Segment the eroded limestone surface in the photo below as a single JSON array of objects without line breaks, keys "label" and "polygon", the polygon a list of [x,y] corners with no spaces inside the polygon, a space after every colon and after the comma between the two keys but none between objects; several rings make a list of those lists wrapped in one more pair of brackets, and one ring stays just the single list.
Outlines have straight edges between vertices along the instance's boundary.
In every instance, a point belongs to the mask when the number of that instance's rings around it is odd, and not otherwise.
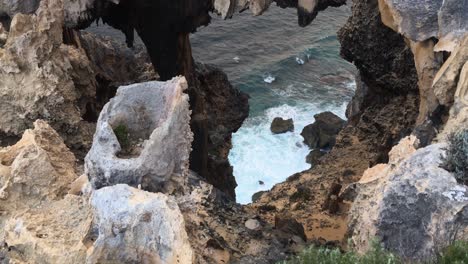
[{"label": "eroded limestone surface", "polygon": [[188,96],[183,91],[188,87],[184,77],[179,77],[167,82],[150,82],[120,87],[116,95],[103,109],[99,117],[92,147],[85,159],[85,171],[95,189],[116,184],[124,183],[135,187],[141,186],[144,190],[170,192],[183,189],[187,178],[189,157],[193,135],[189,127],[190,115]]}]

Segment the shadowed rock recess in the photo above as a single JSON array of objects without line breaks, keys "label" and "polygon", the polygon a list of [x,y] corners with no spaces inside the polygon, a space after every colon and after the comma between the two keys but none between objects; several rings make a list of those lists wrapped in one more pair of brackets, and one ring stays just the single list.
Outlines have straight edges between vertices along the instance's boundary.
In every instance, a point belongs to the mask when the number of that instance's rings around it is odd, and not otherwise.
[{"label": "shadowed rock recess", "polygon": [[[255,15],[261,15],[272,3],[297,9],[299,26],[308,26],[321,10],[346,3],[342,0],[0,0],[0,263],[275,263],[300,252],[309,244],[347,246],[364,253],[373,239],[379,240],[383,246],[408,260],[425,261],[434,257],[440,249],[455,240],[468,240],[468,188],[456,182],[454,175],[440,166],[448,135],[468,126],[468,1],[352,0],[352,15],[338,33],[342,57],[355,65],[358,70],[356,94],[348,105],[346,122],[328,113],[317,116],[317,123],[305,130],[306,141],[315,151],[308,156],[315,167],[291,176],[268,191],[256,194],[253,204],[241,205],[234,203],[236,182],[228,159],[232,134],[238,130],[249,113],[248,96],[232,86],[223,72],[213,66],[194,63],[189,37],[198,27],[208,25],[214,14],[226,19],[247,8]],[[80,31],[92,23],[101,21],[124,32],[126,44]],[[146,51],[133,46],[135,32],[142,38]],[[293,126],[288,122],[282,132],[291,130]]]}]

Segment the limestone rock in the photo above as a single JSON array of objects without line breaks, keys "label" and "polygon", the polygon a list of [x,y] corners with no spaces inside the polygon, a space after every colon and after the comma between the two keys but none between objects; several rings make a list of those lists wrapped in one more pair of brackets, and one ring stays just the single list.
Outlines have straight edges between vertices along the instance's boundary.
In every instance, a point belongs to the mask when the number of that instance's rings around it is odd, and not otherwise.
[{"label": "limestone rock", "polygon": [[442,46],[446,46],[445,50],[450,51],[453,45],[447,45],[445,42],[449,41],[457,43],[468,30],[468,3],[463,1],[451,0],[441,1],[443,0],[429,1],[420,0],[416,1],[392,0],[379,0],[379,5],[382,15],[382,19],[383,23],[411,40],[418,42],[427,40],[433,37],[440,39],[444,44],[439,46],[441,51]]},{"label": "limestone rock", "polygon": [[321,148],[332,147],[335,143],[335,139],[339,132],[343,127],[345,125],[345,121],[331,112],[324,112],[314,116],[315,118],[315,122],[305,127],[301,133],[304,139],[304,142],[311,148]]},{"label": "limestone rock", "polygon": [[30,207],[38,206],[41,202],[54,200],[63,198],[68,190],[69,186],[77,177],[74,171],[75,161],[75,157],[68,149],[60,137],[48,124],[43,121],[36,121],[34,130],[27,130],[20,141],[13,146],[0,149],[0,211],[12,212]]},{"label": "limestone rock", "polygon": [[294,131],[294,126],[293,119],[284,119],[280,117],[277,117],[272,121],[270,129],[273,134],[279,134],[283,133],[290,132]]},{"label": "limestone rock", "polygon": [[115,97],[105,106],[100,115],[92,147],[85,159],[85,172],[88,176],[93,187],[98,189],[103,187],[120,183],[125,183],[136,187],[140,185],[144,190],[172,192],[176,190],[183,190],[187,177],[189,156],[191,148],[192,136],[189,125],[190,117],[188,97],[183,91],[188,87],[184,77],[178,77],[168,82],[150,82],[120,87]]},{"label": "limestone rock", "polygon": [[245,222],[245,227],[251,230],[257,230],[261,228],[261,224],[258,220],[254,219],[250,219]]},{"label": "limestone rock", "polygon": [[359,251],[364,252],[368,247],[368,242],[374,237],[381,240],[385,248],[411,259],[425,259],[432,256],[437,248],[442,248],[455,239],[467,239],[467,214],[468,196],[467,187],[458,184],[452,174],[439,167],[443,153],[444,144],[434,144],[416,151],[413,146],[415,137],[405,139],[391,151],[389,164],[380,164],[366,171],[358,184],[358,194],[354,202],[349,216],[350,220],[349,225],[352,241]]},{"label": "limestone rock", "polygon": [[90,211],[87,198],[73,195],[67,195],[64,199],[48,203],[38,208],[33,208],[29,211],[16,215],[7,221],[4,228],[5,234],[4,242],[9,246],[8,257],[15,263],[84,263],[86,258],[86,253],[87,247],[82,242],[90,227],[91,220]]},{"label": "limestone rock", "polygon": [[93,125],[82,120],[82,116],[86,111],[86,104],[95,97],[96,87],[91,84],[84,86],[75,86],[74,80],[79,79],[85,80],[94,77],[89,74],[72,76],[77,72],[73,65],[89,66],[83,51],[63,44],[62,31],[64,20],[62,0],[42,1],[36,13],[31,15],[17,14],[12,21],[7,42],[0,50],[0,133],[0,142],[9,137],[18,138],[27,129],[31,127],[33,122],[38,119],[44,119],[59,132],[69,146],[81,146],[89,144],[92,135]]},{"label": "limestone rock", "polygon": [[172,198],[160,193],[150,193],[124,185],[121,184],[103,188],[94,192],[91,198],[91,203],[94,214],[93,228],[88,236],[91,241],[95,240],[92,249],[88,254],[87,263],[188,263],[192,263],[192,251],[185,228],[184,219],[177,204]]},{"label": "limestone rock", "polygon": [[458,80],[460,76],[461,69],[468,59],[468,33],[465,37],[461,42],[453,51],[450,56],[445,62],[434,78],[433,86],[434,92],[439,102],[443,105],[450,106],[453,102]]}]

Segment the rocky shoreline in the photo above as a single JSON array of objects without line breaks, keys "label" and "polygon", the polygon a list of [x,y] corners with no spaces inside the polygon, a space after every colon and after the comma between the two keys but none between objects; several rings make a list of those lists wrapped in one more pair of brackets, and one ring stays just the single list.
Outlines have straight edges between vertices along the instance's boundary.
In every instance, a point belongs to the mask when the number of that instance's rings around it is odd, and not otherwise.
[{"label": "rocky shoreline", "polygon": [[[250,0],[234,1],[180,1],[34,0],[28,1],[0,0],[0,258],[1,263],[274,263],[299,252],[309,244],[345,246],[349,238],[358,251],[365,252],[371,239],[378,239],[384,247],[407,259],[422,260],[433,257],[437,249],[455,239],[467,240],[467,187],[458,183],[453,174],[440,167],[448,134],[468,127],[468,18],[468,5],[454,0],[434,1],[424,10],[419,2],[411,6],[400,0],[352,0],[352,16],[339,32],[342,57],[354,64],[358,70],[356,94],[348,106],[346,125],[339,119],[331,129],[312,125],[309,132],[319,137],[309,140],[312,148],[332,148],[309,170],[293,175],[267,192],[258,195],[253,203],[243,206],[235,203],[235,180],[228,159],[232,136],[249,114],[248,96],[234,88],[220,69],[193,61],[188,35],[202,25],[208,25],[213,11],[228,19],[240,10],[250,9],[254,15],[261,15],[273,1]],[[136,51],[81,30],[98,19],[125,33],[128,47],[132,47],[134,30],[141,36],[147,50]],[[344,0],[297,1],[275,0],[278,6],[298,8],[298,25],[306,26],[326,7],[344,5]],[[289,123],[281,132],[292,130]],[[339,132],[335,140],[329,136]]]}]

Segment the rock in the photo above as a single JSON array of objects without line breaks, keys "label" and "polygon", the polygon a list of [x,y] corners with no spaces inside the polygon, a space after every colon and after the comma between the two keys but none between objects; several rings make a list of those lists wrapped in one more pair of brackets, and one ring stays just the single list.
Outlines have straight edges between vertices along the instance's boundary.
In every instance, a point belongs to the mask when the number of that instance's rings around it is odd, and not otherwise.
[{"label": "rock", "polygon": [[0,148],[0,211],[12,212],[17,211],[31,207],[39,206],[42,202],[57,200],[63,198],[68,191],[70,185],[77,177],[74,170],[75,162],[75,157],[65,145],[63,141],[60,137],[46,122],[38,120],[34,124],[34,130],[26,130],[21,140],[13,146],[4,148]]},{"label": "rock", "polygon": [[326,154],[319,149],[313,149],[306,157],[306,162],[312,165],[316,164],[320,158],[324,155]]},{"label": "rock", "polygon": [[295,235],[299,237],[304,241],[307,241],[307,238],[305,234],[303,225],[295,220],[295,219],[289,217],[285,215],[280,215],[276,214],[274,220],[275,224],[275,228],[290,234]]},{"label": "rock", "polygon": [[467,212],[468,198],[467,187],[458,184],[452,174],[440,168],[441,158],[444,152],[444,144],[431,145],[416,151],[413,146],[415,137],[403,139],[400,144],[392,149],[389,164],[381,164],[367,170],[358,184],[358,194],[351,209],[349,226],[352,242],[361,253],[367,250],[369,238],[380,239],[384,247],[408,259],[427,259],[432,256],[436,250],[447,245],[452,241],[467,238]]},{"label": "rock", "polygon": [[259,230],[261,227],[261,225],[259,221],[255,219],[250,219],[245,222],[245,227],[251,230]]},{"label": "rock", "polygon": [[125,183],[136,187],[140,185],[145,190],[169,192],[182,191],[186,185],[189,157],[193,135],[189,128],[190,113],[187,95],[182,92],[188,87],[184,77],[179,77],[167,82],[150,82],[120,87],[116,95],[104,108],[99,117],[92,147],[85,159],[85,172],[94,188],[98,189],[103,187],[120,183]]},{"label": "rock", "polygon": [[277,117],[272,121],[270,129],[273,134],[279,134],[283,133],[290,132],[294,131],[294,126],[293,119],[286,119],[286,120],[280,117]]},{"label": "rock", "polygon": [[196,63],[196,80],[194,85],[190,85],[188,91],[190,99],[190,109],[192,110],[191,127],[194,134],[194,141],[192,145],[192,150],[190,158],[190,169],[196,172],[216,187],[227,194],[231,199],[235,199],[235,189],[237,184],[233,175],[233,170],[228,158],[229,152],[232,146],[231,140],[232,136],[240,127],[249,114],[248,95],[235,88],[230,84],[226,74],[213,66]]},{"label": "rock", "polygon": [[463,66],[468,60],[468,33],[460,44],[453,51],[448,59],[444,63],[441,68],[437,73],[434,78],[433,85],[433,89],[436,97],[441,105],[450,106],[453,102],[456,89],[460,72]]},{"label": "rock", "polygon": [[266,191],[261,191],[254,193],[252,196],[252,202],[254,202],[254,203],[259,200],[264,193],[266,193]]},{"label": "rock", "polygon": [[17,211],[18,214],[8,220],[5,225],[5,243],[9,246],[8,256],[13,263],[84,263],[86,258],[87,247],[83,242],[90,226],[91,220],[90,211],[87,197],[82,197],[71,195],[67,195],[64,199],[44,204],[39,207],[31,209],[25,212],[21,212]]},{"label": "rock", "polygon": [[[32,127],[32,123],[39,118],[45,120],[60,134],[67,144],[78,148],[90,145],[94,125],[83,120],[82,116],[86,113],[86,105],[95,99],[96,88],[91,80],[93,76],[85,52],[77,48],[63,44],[63,2],[59,0],[41,1],[37,14],[30,15],[18,14],[12,20],[7,42],[0,50],[0,110],[0,144],[4,145],[9,143],[6,139],[17,139],[27,129]],[[88,80],[89,85],[81,86],[75,84],[79,79],[81,83]],[[77,65],[83,68],[78,75]]]},{"label": "rock", "polygon": [[0,48],[2,48],[6,42],[6,41],[8,37],[8,33],[7,31],[2,24],[1,22],[0,24]]},{"label": "rock", "polygon": [[75,158],[58,134],[46,122],[38,120],[34,124],[34,130],[26,130],[21,140],[13,146],[0,149],[0,249],[6,243],[9,247],[5,256],[13,262],[48,263],[83,263],[86,255],[86,248],[81,241],[88,230],[90,221],[86,197],[67,195],[70,185],[77,177],[74,170],[75,164]]},{"label": "rock", "polygon": [[332,147],[335,143],[335,139],[340,130],[342,129],[346,122],[334,114],[330,112],[324,112],[314,116],[316,121],[312,124],[305,127],[301,133],[304,139],[304,142],[311,148],[323,148]]},{"label": "rock", "polygon": [[122,184],[103,188],[94,192],[90,201],[94,215],[93,228],[88,235],[88,241],[95,241],[87,257],[87,263],[191,263],[193,254],[185,228],[184,219],[177,204],[172,198],[160,193],[151,193],[136,189]]},{"label": "rock", "polygon": [[398,32],[402,34],[409,39],[418,42],[425,41],[433,37],[440,39],[444,42],[448,40],[456,41],[466,33],[468,28],[468,4],[455,0],[449,0],[445,1],[439,0],[429,2],[421,0],[410,2],[399,0],[379,0],[379,6],[382,14],[382,19],[383,23]]}]

